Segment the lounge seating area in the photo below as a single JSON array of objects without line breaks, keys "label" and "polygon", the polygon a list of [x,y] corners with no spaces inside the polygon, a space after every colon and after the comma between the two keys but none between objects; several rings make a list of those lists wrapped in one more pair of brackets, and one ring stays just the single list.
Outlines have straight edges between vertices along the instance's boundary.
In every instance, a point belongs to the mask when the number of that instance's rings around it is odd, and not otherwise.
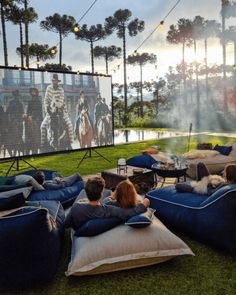
[{"label": "lounge seating area", "polygon": [[[196,246],[194,240],[198,241],[224,253],[234,256],[236,241],[235,233],[236,231],[233,219],[235,208],[235,201],[236,187],[233,185],[222,188],[210,197],[191,193],[177,193],[174,186],[165,187],[148,192],[146,196],[151,200],[151,208],[157,210],[151,220],[151,225],[143,228],[134,228],[127,224],[133,221],[122,224],[113,221],[113,226],[105,224],[101,221],[89,221],[93,228],[100,228],[101,223],[106,230],[88,235],[83,233],[75,237],[73,229],[71,233],[71,247],[67,251],[68,259],[71,250],[70,260],[67,268],[63,261],[63,268],[67,277],[73,277],[106,273],[145,266],[149,266],[167,261],[177,257],[177,261],[191,261],[193,253],[197,255],[191,245]],[[63,238],[64,234],[63,221],[65,217],[64,209],[68,209],[78,196],[83,194],[84,181],[77,183],[71,187],[55,191],[24,191],[25,196],[19,210],[15,210],[7,216],[0,217],[0,223],[5,226],[0,228],[1,253],[9,253],[0,257],[1,265],[0,264],[1,284],[13,283],[17,286],[50,281],[54,278],[58,271],[58,265],[61,254],[60,249],[65,242]],[[15,247],[8,247],[8,239],[13,244],[19,244],[19,252],[15,252]],[[44,170],[47,179],[51,178],[53,170]],[[12,235],[13,228],[22,227],[18,234]],[[39,253],[40,263],[34,256],[33,248]],[[46,273],[41,270],[47,266],[48,260],[51,266]],[[8,186],[11,191],[22,188]],[[168,263],[172,266],[174,262],[167,262],[167,266],[161,266],[168,269]],[[35,171],[31,170],[26,173],[31,176]],[[25,252],[29,251],[30,255],[25,258]],[[24,269],[33,269],[26,274]],[[194,241],[189,244],[188,236]],[[0,189],[4,189],[6,185],[1,184]],[[10,223],[11,232],[7,230]],[[24,246],[30,238],[31,242]],[[144,155],[148,160],[150,155]],[[31,225],[30,218],[34,220]],[[17,253],[22,253],[18,258]],[[86,224],[86,230],[90,227]],[[114,235],[117,239],[111,239]],[[40,235],[35,234],[40,231]],[[44,249],[48,247],[48,252]]]}]

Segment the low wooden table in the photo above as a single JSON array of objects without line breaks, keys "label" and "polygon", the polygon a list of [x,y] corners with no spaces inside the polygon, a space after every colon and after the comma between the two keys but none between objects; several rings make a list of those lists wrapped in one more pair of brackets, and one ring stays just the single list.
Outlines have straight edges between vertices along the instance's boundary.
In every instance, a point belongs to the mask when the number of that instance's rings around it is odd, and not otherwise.
[{"label": "low wooden table", "polygon": [[107,170],[101,172],[101,175],[104,179],[106,184],[105,187],[109,189],[114,190],[118,183],[128,178],[131,182],[138,186],[141,186],[145,184],[147,185],[145,186],[150,188],[149,191],[153,188],[155,184],[154,175],[153,171],[150,169],[144,169],[143,167],[143,172],[135,174],[133,172],[134,169],[140,169],[142,168],[131,166],[127,166],[127,173],[124,173],[118,174],[117,168],[115,168]]}]

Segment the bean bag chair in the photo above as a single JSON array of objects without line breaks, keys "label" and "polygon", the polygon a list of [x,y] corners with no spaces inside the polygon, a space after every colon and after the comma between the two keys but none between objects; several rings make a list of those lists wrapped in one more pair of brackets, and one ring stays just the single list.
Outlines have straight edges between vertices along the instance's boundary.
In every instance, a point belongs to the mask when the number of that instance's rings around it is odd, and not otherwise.
[{"label": "bean bag chair", "polygon": [[[76,198],[84,187],[84,183],[83,181],[79,181],[72,185],[72,186],[57,190],[49,190],[49,189],[41,191],[37,191],[33,190],[28,198],[29,201],[52,200],[60,201],[63,207],[66,208],[70,207],[73,203]],[[52,179],[54,171],[48,170],[41,170],[39,171],[43,171],[45,175],[45,179],[48,180]],[[35,174],[37,170],[30,170],[23,173],[18,174],[18,175],[23,174],[29,175],[31,176]]]},{"label": "bean bag chair", "polygon": [[8,211],[0,211],[0,287],[11,286],[29,285],[36,283],[47,282],[53,278],[57,270],[58,262],[60,257],[61,241],[64,232],[63,224],[65,216],[64,210],[59,201],[42,201],[38,202],[31,202],[19,208],[12,209]]},{"label": "bean bag chair", "polygon": [[199,241],[226,252],[235,255],[236,251],[236,225],[235,221],[236,203],[236,184],[231,184],[220,188],[210,196],[187,192],[178,192],[175,188],[175,186],[170,186],[154,190],[147,193],[146,196],[150,200],[152,208],[156,209],[155,215],[169,228],[185,233]]}]

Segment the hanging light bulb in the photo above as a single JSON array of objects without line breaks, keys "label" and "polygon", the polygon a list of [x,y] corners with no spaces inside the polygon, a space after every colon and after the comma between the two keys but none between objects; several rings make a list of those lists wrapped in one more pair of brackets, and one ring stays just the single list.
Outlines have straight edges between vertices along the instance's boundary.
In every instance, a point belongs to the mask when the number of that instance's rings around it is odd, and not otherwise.
[{"label": "hanging light bulb", "polygon": [[50,51],[52,53],[50,54],[55,54],[56,52],[56,47],[52,47]]},{"label": "hanging light bulb", "polygon": [[117,67],[118,71],[120,69],[120,65],[118,65]]},{"label": "hanging light bulb", "polygon": [[133,56],[137,56],[138,54],[136,49],[133,54]]},{"label": "hanging light bulb", "polygon": [[80,71],[78,69],[76,74],[79,75],[80,73]]},{"label": "hanging light bulb", "polygon": [[73,27],[73,30],[75,33],[79,31],[80,29],[78,24],[74,24],[76,25]]},{"label": "hanging light bulb", "polygon": [[160,30],[161,29],[164,29],[164,20],[162,20],[159,25]]},{"label": "hanging light bulb", "polygon": [[236,64],[233,65],[233,70],[236,71]]}]

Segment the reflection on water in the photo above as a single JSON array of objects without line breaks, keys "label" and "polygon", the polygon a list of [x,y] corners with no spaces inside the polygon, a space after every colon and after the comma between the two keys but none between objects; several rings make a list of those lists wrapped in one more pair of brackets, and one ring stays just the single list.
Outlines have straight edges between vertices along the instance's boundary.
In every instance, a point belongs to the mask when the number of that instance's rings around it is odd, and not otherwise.
[{"label": "reflection on water", "polygon": [[139,141],[155,139],[166,138],[182,136],[186,136],[190,133],[186,132],[168,131],[162,131],[142,130],[115,130],[114,133],[114,140],[115,144],[119,144],[122,143]]}]

